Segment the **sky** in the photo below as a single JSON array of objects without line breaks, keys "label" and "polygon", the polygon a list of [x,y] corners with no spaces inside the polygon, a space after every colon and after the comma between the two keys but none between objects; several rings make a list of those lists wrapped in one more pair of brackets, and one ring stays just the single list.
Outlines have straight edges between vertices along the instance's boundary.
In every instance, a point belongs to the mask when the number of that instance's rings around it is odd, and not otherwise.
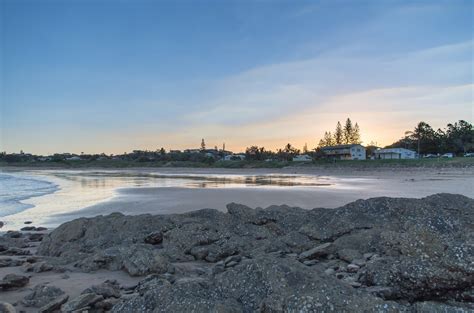
[{"label": "sky", "polygon": [[417,1],[329,1],[179,0],[175,1],[121,0],[0,0],[0,151],[45,154],[58,152],[121,153],[137,149],[173,149],[198,148],[203,137],[209,147],[226,145],[227,150],[241,151],[253,144],[276,150],[289,142],[301,149],[306,142],[309,148],[315,147],[325,131],[333,131],[337,122],[349,118],[360,125],[363,144],[376,143],[381,146],[392,143],[422,120],[437,128],[461,119],[472,122],[474,113],[473,88],[474,56],[473,23],[474,2],[457,0]]}]

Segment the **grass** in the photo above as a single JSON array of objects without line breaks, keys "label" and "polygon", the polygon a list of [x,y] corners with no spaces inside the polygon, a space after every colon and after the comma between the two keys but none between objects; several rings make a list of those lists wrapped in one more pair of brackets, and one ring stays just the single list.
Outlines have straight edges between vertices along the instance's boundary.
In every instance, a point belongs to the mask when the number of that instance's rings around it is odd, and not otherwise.
[{"label": "grass", "polygon": [[143,168],[177,167],[198,168],[273,168],[294,167],[303,168],[307,167],[336,168],[353,168],[360,169],[383,168],[463,168],[474,167],[474,158],[467,158],[460,157],[449,159],[425,159],[403,160],[364,160],[360,161],[354,160],[338,160],[335,162],[331,160],[316,160],[312,162],[294,162],[274,161],[270,162],[258,161],[218,161],[211,164],[199,162],[183,161],[161,161],[145,162],[114,160],[78,161],[42,162],[28,162],[8,163],[0,160],[0,168],[22,167],[41,168],[68,168],[72,169],[89,168]]}]

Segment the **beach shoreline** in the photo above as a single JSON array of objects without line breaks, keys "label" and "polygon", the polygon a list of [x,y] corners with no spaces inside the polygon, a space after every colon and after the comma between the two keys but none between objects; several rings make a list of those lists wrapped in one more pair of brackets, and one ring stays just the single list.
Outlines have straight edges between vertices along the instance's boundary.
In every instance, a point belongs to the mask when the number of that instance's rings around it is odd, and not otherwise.
[{"label": "beach shoreline", "polygon": [[[301,168],[266,169],[199,169],[179,168],[141,169],[57,170],[9,170],[2,173],[34,173],[53,178],[52,180],[63,186],[60,192],[28,200],[35,208],[15,216],[16,226],[7,229],[13,229],[25,221],[35,217],[35,222],[51,228],[74,218],[119,212],[126,214],[140,214],[144,213],[157,214],[180,213],[205,208],[225,210],[225,205],[230,202],[238,202],[253,207],[266,207],[276,204],[284,204],[310,209],[317,207],[334,208],[355,200],[382,196],[418,198],[436,193],[443,192],[462,194],[469,197],[474,197],[474,169],[445,168],[441,169],[404,169],[394,168],[366,170],[329,169]],[[274,185],[253,185],[256,179],[270,179],[277,181]],[[293,186],[279,185],[279,180],[288,180]],[[41,208],[47,208],[52,213],[42,213]],[[165,187],[160,183],[160,179],[166,179]],[[308,182],[315,185],[305,186]]]}]

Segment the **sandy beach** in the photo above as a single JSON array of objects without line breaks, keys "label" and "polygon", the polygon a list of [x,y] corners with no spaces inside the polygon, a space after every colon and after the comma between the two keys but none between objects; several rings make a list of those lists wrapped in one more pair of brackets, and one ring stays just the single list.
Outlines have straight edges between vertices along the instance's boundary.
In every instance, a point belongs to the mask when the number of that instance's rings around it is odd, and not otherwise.
[{"label": "sandy beach", "polygon": [[[279,174],[308,175],[317,175],[322,176],[327,180],[328,186],[308,187],[272,187],[252,188],[239,187],[223,188],[216,187],[206,188],[129,188],[119,189],[115,197],[110,200],[70,214],[59,215],[58,218],[70,218],[82,216],[92,216],[117,212],[132,214],[153,213],[160,214],[183,213],[192,209],[211,208],[225,211],[225,204],[232,202],[240,203],[252,207],[267,207],[271,205],[284,205],[295,206],[307,209],[312,209],[317,207],[334,208],[356,200],[382,196],[418,198],[441,192],[461,194],[474,198],[474,171],[451,170],[432,173],[421,171],[406,170],[350,173],[339,171],[283,170]],[[213,174],[223,174],[223,171],[209,171]],[[256,172],[250,172],[246,175],[256,175]]]}]

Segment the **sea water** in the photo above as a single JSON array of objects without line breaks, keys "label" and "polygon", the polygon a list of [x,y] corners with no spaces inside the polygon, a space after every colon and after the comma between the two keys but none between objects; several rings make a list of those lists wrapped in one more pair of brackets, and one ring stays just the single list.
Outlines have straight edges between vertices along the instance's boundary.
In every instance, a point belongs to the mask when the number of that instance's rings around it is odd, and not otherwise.
[{"label": "sea water", "polygon": [[38,197],[56,192],[60,188],[55,183],[44,180],[37,179],[36,177],[32,177],[28,175],[16,174],[10,174],[0,173],[0,217],[4,217],[10,215],[19,213],[33,207],[33,205],[25,203],[23,201],[34,197]]}]

